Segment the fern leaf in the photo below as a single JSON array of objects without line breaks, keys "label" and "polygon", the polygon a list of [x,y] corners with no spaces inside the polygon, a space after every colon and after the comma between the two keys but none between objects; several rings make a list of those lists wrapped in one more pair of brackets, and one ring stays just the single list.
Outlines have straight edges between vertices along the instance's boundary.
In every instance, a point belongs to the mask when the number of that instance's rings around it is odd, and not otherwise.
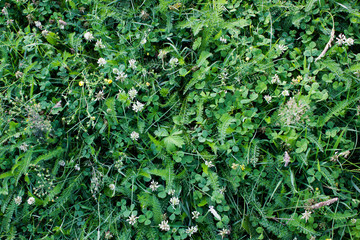
[{"label": "fern leaf", "polygon": [[221,142],[221,144],[224,144],[224,141],[226,137],[227,131],[228,128],[231,123],[235,121],[235,119],[229,115],[228,114],[224,114],[220,119],[221,123],[218,127],[219,135],[219,139]]}]

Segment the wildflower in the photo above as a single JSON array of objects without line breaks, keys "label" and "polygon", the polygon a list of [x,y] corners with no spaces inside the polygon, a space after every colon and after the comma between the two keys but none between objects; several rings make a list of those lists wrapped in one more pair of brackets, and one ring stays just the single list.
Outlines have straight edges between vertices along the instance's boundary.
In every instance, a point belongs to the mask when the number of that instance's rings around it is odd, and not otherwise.
[{"label": "wildflower", "polygon": [[17,205],[20,205],[22,201],[22,197],[21,196],[17,196],[14,200]]},{"label": "wildflower", "polygon": [[121,71],[122,72],[119,71],[115,79],[118,80],[120,80],[122,83],[125,79],[126,77],[127,79],[127,74],[125,74],[125,73]]},{"label": "wildflower", "polygon": [[94,38],[93,34],[89,32],[87,32],[84,34],[84,38],[88,41],[92,41]]},{"label": "wildflower", "polygon": [[104,237],[106,238],[104,239],[109,239],[113,238],[113,236],[110,231],[108,231],[106,232]]},{"label": "wildflower", "polygon": [[135,64],[136,64],[136,60],[135,59],[131,59],[130,61],[129,59],[129,67],[133,69],[134,70],[137,68]]},{"label": "wildflower", "polygon": [[281,94],[284,96],[289,96],[290,95],[289,91],[285,89],[286,90],[283,90]]},{"label": "wildflower", "polygon": [[97,101],[105,99],[104,97],[104,93],[102,90],[98,92],[95,96],[96,97],[95,101]]},{"label": "wildflower", "polygon": [[268,95],[265,95],[264,98],[268,104],[269,103],[270,103],[272,99],[272,97]]},{"label": "wildflower", "polygon": [[138,133],[134,131],[130,134],[130,137],[131,139],[136,141],[139,137],[139,133]]},{"label": "wildflower", "polygon": [[286,168],[287,166],[290,162],[290,157],[287,151],[286,150],[283,158],[285,164],[284,165]]},{"label": "wildflower", "polygon": [[19,147],[20,150],[25,152],[29,149],[28,148],[29,145],[25,143],[22,143]]},{"label": "wildflower", "polygon": [[303,212],[302,215],[301,219],[305,219],[306,223],[311,216],[311,211],[309,211],[305,210],[304,214]]},{"label": "wildflower", "polygon": [[221,221],[221,217],[214,208],[213,206],[209,206],[209,210],[207,211],[210,211],[217,220]]},{"label": "wildflower", "polygon": [[167,52],[168,51],[162,49],[159,51],[158,58],[162,59],[166,56]]},{"label": "wildflower", "polygon": [[134,225],[139,217],[136,217],[136,216],[132,214],[133,215],[129,216],[130,217],[126,220],[130,223],[128,224]]},{"label": "wildflower", "polygon": [[352,218],[351,221],[352,224],[355,224],[357,221],[357,219]]},{"label": "wildflower", "polygon": [[84,85],[84,81],[80,81],[79,84],[80,88],[81,87]]},{"label": "wildflower", "polygon": [[153,192],[156,191],[159,186],[160,188],[160,186],[157,181],[156,183],[153,179],[150,186],[150,188]]},{"label": "wildflower", "polygon": [[146,86],[150,86],[150,83],[148,82],[146,82]]},{"label": "wildflower", "polygon": [[112,80],[110,79],[104,79],[105,83],[107,84],[111,84],[112,82]]},{"label": "wildflower", "polygon": [[115,191],[115,184],[110,184],[109,187],[109,189],[113,191],[114,189]]},{"label": "wildflower", "polygon": [[66,163],[64,162],[66,161],[63,160],[59,161],[59,165],[63,167],[64,167]]},{"label": "wildflower", "polygon": [[281,53],[285,52],[288,48],[287,46],[281,44],[277,46],[279,47],[278,48],[281,52]]},{"label": "wildflower", "polygon": [[66,22],[60,19],[58,22],[60,25],[59,29],[60,27],[60,29],[64,29],[67,24]]},{"label": "wildflower", "polygon": [[14,20],[12,19],[8,19],[6,22],[7,25],[10,25],[14,23]]},{"label": "wildflower", "polygon": [[226,187],[223,187],[219,189],[219,192],[223,195],[226,190]]},{"label": "wildflower", "polygon": [[18,70],[15,74],[15,76],[17,79],[22,77],[23,75],[23,73],[19,71]]},{"label": "wildflower", "polygon": [[195,226],[189,227],[186,231],[187,235],[188,233],[190,237],[191,236],[198,231],[198,229],[197,225]]},{"label": "wildflower", "polygon": [[144,104],[143,104],[138,101],[135,103],[134,103],[132,107],[133,111],[137,112],[141,112],[143,109],[144,108]]},{"label": "wildflower", "polygon": [[74,168],[76,171],[80,171],[80,167],[79,164],[76,164],[74,167]]},{"label": "wildflower", "polygon": [[219,234],[222,238],[222,239],[226,236],[224,235],[229,235],[230,234],[230,230],[223,228],[224,229],[220,230],[218,236]]},{"label": "wildflower", "polygon": [[145,38],[141,40],[140,44],[142,45],[146,44],[147,41],[146,38]]},{"label": "wildflower", "polygon": [[279,84],[280,84],[280,80],[277,74],[276,74],[272,77],[271,82],[272,84],[276,84],[274,83]]},{"label": "wildflower", "polygon": [[310,107],[309,106],[306,102],[301,99],[297,102],[295,98],[293,97],[289,99],[289,101],[285,104],[286,105],[281,107],[279,111],[279,115],[280,119],[279,120],[282,124],[289,125],[295,124],[301,122],[303,122],[305,117],[304,116],[307,111]]},{"label": "wildflower", "polygon": [[222,43],[226,44],[224,43],[227,43],[227,39],[223,37],[219,37],[221,38],[219,39]]},{"label": "wildflower", "polygon": [[134,99],[136,96],[138,92],[137,93],[137,89],[136,91],[133,87],[131,90],[129,90],[128,94],[130,98],[130,99]]},{"label": "wildflower", "polygon": [[240,165],[241,170],[244,171],[245,169],[245,165],[241,164],[243,165]]},{"label": "wildflower", "polygon": [[348,46],[352,46],[354,44],[354,40],[351,38],[347,38],[345,44]]},{"label": "wildflower", "polygon": [[8,15],[8,12],[5,6],[2,10],[2,12],[4,15]]},{"label": "wildflower", "polygon": [[180,201],[179,202],[179,198],[175,197],[172,197],[170,200],[170,202],[173,207],[177,205],[179,205]]},{"label": "wildflower", "polygon": [[97,62],[99,65],[100,66],[104,66],[106,64],[106,60],[103,58],[99,58]]},{"label": "wildflower", "polygon": [[35,198],[34,197],[29,197],[31,198],[28,198],[27,202],[30,206],[31,205],[35,203]]},{"label": "wildflower", "polygon": [[40,29],[42,28],[42,25],[40,21],[36,21],[34,22],[36,27]]},{"label": "wildflower", "polygon": [[46,30],[44,30],[40,33],[45,37],[47,36],[49,32]]},{"label": "wildflower", "polygon": [[235,170],[239,167],[239,164],[233,163],[232,164],[231,168]]},{"label": "wildflower", "polygon": [[339,34],[338,38],[337,39],[336,37],[337,41],[336,43],[340,46],[341,46],[346,43],[346,38],[344,34]]},{"label": "wildflower", "polygon": [[174,66],[178,65],[179,60],[176,58],[172,57],[169,62],[169,63],[171,67],[176,67]]},{"label": "wildflower", "polygon": [[105,48],[105,45],[103,44],[101,39],[97,40],[97,42],[95,43],[95,47],[98,48],[102,49]]},{"label": "wildflower", "polygon": [[140,16],[142,19],[143,20],[147,20],[149,17],[149,15],[146,11],[142,10]]},{"label": "wildflower", "polygon": [[159,223],[159,228],[163,231],[169,231],[170,229],[170,227],[167,220],[163,220],[161,223],[160,225]]},{"label": "wildflower", "polygon": [[171,189],[168,191],[168,195],[174,195],[175,194],[175,190],[173,189]]},{"label": "wildflower", "polygon": [[209,167],[214,167],[214,164],[213,166],[212,161],[205,161],[205,165]]},{"label": "wildflower", "polygon": [[200,213],[197,211],[193,211],[192,214],[192,219],[196,219],[199,217]]}]

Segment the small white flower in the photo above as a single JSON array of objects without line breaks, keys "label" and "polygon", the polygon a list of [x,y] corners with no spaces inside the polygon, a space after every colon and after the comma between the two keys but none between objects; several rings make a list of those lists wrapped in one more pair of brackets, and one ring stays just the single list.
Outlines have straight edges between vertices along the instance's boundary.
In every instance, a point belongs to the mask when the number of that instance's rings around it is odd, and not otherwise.
[{"label": "small white flower", "polygon": [[113,190],[111,191],[115,190],[115,184],[110,184],[109,186],[110,190]]},{"label": "small white flower", "polygon": [[103,66],[107,63],[105,59],[103,58],[99,58],[97,62],[99,65],[99,66]]},{"label": "small white flower", "polygon": [[119,74],[120,73],[119,69],[115,68],[113,68],[113,73],[115,74]]},{"label": "small white flower", "polygon": [[352,224],[355,224],[357,221],[357,219],[352,218],[351,221]]},{"label": "small white flower", "polygon": [[212,161],[205,161],[205,165],[209,167],[210,169],[210,167],[214,167],[214,163],[213,165]]},{"label": "small white flower", "polygon": [[101,39],[97,40],[97,41],[95,45],[95,47],[102,49],[105,48],[105,45],[103,44]]},{"label": "small white flower", "polygon": [[199,217],[200,213],[197,211],[193,211],[192,214],[192,219],[196,219]]},{"label": "small white flower", "polygon": [[59,161],[59,165],[63,167],[64,167],[66,163],[64,162],[66,161],[63,160]]},{"label": "small white flower", "polygon": [[286,168],[290,162],[290,157],[287,151],[285,151],[283,159],[285,164],[284,165]]},{"label": "small white flower", "polygon": [[27,202],[30,206],[31,205],[35,203],[35,198],[34,197],[29,197],[31,198],[28,198]]},{"label": "small white flower", "polygon": [[22,197],[21,196],[17,196],[14,200],[16,204],[16,205],[20,205],[22,201]]},{"label": "small white flower", "polygon": [[79,164],[76,164],[74,167],[74,168],[76,171],[80,171],[80,167]]},{"label": "small white flower", "polygon": [[131,90],[129,90],[128,94],[130,99],[134,99],[136,96],[138,92],[137,93],[137,89],[136,91],[133,87]]},{"label": "small white flower", "polygon": [[224,43],[227,43],[227,39],[223,37],[219,37],[221,38],[219,39],[222,43],[226,44]]},{"label": "small white flower", "polygon": [[92,41],[94,38],[93,34],[89,32],[87,32],[84,34],[84,38],[88,41]]},{"label": "small white flower", "polygon": [[274,84],[280,84],[280,80],[277,74],[275,74],[272,78],[271,83]]},{"label": "small white flower", "polygon": [[173,207],[177,205],[179,205],[180,201],[179,198],[175,197],[172,197],[170,200],[170,202]]},{"label": "small white flower", "polygon": [[221,221],[221,217],[214,208],[213,206],[209,206],[209,210],[217,220]]},{"label": "small white flower", "polygon": [[303,212],[302,215],[301,219],[305,219],[306,223],[311,216],[311,211],[309,211],[305,210],[304,214]]},{"label": "small white flower", "polygon": [[139,137],[139,133],[138,133],[134,131],[130,134],[130,137],[131,139],[136,141]]},{"label": "small white flower", "polygon": [[223,195],[226,190],[226,187],[223,187],[219,189],[219,192]]},{"label": "small white flower", "polygon": [[170,229],[170,227],[167,220],[163,220],[161,223],[160,225],[159,223],[159,228],[163,231],[169,231]]},{"label": "small white flower", "polygon": [[42,25],[40,21],[36,21],[34,22],[36,27],[40,29],[42,28]]},{"label": "small white flower", "polygon": [[167,53],[167,51],[162,49],[159,51],[158,58],[160,58],[161,59],[165,57]]},{"label": "small white flower", "polygon": [[187,235],[188,233],[190,237],[191,236],[198,231],[198,229],[197,225],[195,226],[189,227],[186,231]]},{"label": "small white flower", "polygon": [[337,42],[336,43],[340,46],[341,46],[346,43],[346,38],[344,34],[339,34],[338,39],[337,37]]},{"label": "small white flower", "polygon": [[268,95],[265,95],[264,98],[268,104],[269,103],[270,103],[272,99],[272,97]]},{"label": "small white flower", "polygon": [[175,194],[175,190],[173,189],[171,189],[168,191],[168,195],[174,195]]},{"label": "small white flower", "polygon": [[45,37],[47,36],[49,32],[46,30],[44,30],[40,33]]},{"label": "small white flower", "polygon": [[169,62],[169,63],[171,67],[176,67],[174,66],[178,65],[179,60],[176,58],[172,57]]},{"label": "small white flower", "polygon": [[130,61],[129,59],[129,67],[133,69],[134,70],[137,68],[135,64],[136,64],[136,60],[135,59],[131,59]]},{"label": "small white flower", "polygon": [[345,44],[348,46],[352,46],[354,44],[354,40],[351,38],[347,38]]},{"label": "small white flower", "polygon": [[281,52],[281,53],[285,52],[288,48],[287,46],[281,44],[277,46],[279,47],[278,48]]},{"label": "small white flower", "polygon": [[19,148],[21,150],[25,152],[28,150],[28,146],[30,146],[26,143],[24,143],[20,145]]},{"label": "small white flower", "polygon": [[96,99],[95,97],[95,101],[99,101],[105,99],[103,90],[100,91],[96,94],[95,95]]},{"label": "small white flower", "polygon": [[136,216],[132,214],[133,215],[129,216],[129,218],[125,221],[128,221],[130,225],[134,225],[139,217],[136,217]]},{"label": "small white flower", "polygon": [[223,228],[223,229],[219,231],[219,234],[222,238],[222,240],[225,236],[226,235],[230,234],[230,230]]},{"label": "small white flower", "polygon": [[127,74],[125,74],[125,73],[121,71],[120,73],[120,70],[115,78],[115,80],[120,80],[122,82],[127,78]]},{"label": "small white flower", "polygon": [[288,90],[283,90],[281,94],[284,96],[289,96],[290,94]]},{"label": "small white flower", "polygon": [[147,41],[146,38],[145,38],[141,40],[140,44],[142,45],[146,44]]},{"label": "small white flower", "polygon": [[159,187],[161,186],[157,183],[159,182],[155,182],[153,179],[150,185],[150,188],[153,192],[157,190],[158,186]]},{"label": "small white flower", "polygon": [[145,105],[138,101],[135,103],[134,103],[132,107],[133,111],[137,112],[141,112],[143,110],[144,106]]}]

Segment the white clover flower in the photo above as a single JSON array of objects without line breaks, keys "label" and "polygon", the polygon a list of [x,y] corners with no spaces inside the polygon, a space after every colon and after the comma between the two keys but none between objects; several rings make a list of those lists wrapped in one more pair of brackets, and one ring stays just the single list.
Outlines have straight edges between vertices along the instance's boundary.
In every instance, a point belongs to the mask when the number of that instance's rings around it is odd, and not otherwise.
[{"label": "white clover flower", "polygon": [[221,38],[219,39],[222,43],[226,44],[224,43],[227,43],[227,39],[223,37],[219,37]]},{"label": "white clover flower", "polygon": [[209,167],[210,169],[210,167],[214,167],[214,163],[213,165],[212,161],[205,161],[205,165]]},{"label": "white clover flower", "polygon": [[279,47],[278,48],[281,52],[281,53],[285,52],[288,48],[287,46],[281,44],[277,46]]},{"label": "white clover flower", "polygon": [[172,57],[169,62],[169,63],[171,67],[175,67],[177,64],[178,66],[179,60],[176,58]]},{"label": "white clover flower", "polygon": [[42,25],[40,21],[36,21],[34,22],[36,27],[40,29],[42,28]]},{"label": "white clover flower", "polygon": [[172,197],[170,200],[170,202],[173,207],[177,205],[179,205],[180,201],[178,197]]},{"label": "white clover flower", "polygon": [[144,106],[145,105],[138,101],[135,103],[134,103],[132,107],[133,111],[137,112],[141,112],[143,110]]},{"label": "white clover flower", "polygon": [[35,198],[34,197],[29,197],[31,198],[28,198],[27,202],[30,206],[31,205],[35,203]]},{"label": "white clover flower", "polygon": [[352,46],[354,44],[354,40],[351,38],[347,38],[345,44],[348,46]]},{"label": "white clover flower", "polygon": [[241,165],[234,163],[233,162],[231,168],[235,170]]},{"label": "white clover flower", "polygon": [[99,65],[100,66],[104,66],[107,62],[104,58],[99,58],[97,62]]},{"label": "white clover flower", "polygon": [[150,188],[153,192],[157,190],[157,188],[161,187],[160,186],[157,181],[156,183],[153,179],[150,186]]},{"label": "white clover flower", "polygon": [[207,211],[210,211],[217,220],[221,221],[221,217],[214,208],[213,206],[209,206],[209,210]]},{"label": "white clover flower", "polygon": [[130,134],[130,137],[131,139],[136,141],[139,137],[139,133],[138,133],[134,131]]},{"label": "white clover flower", "polygon": [[87,32],[84,34],[84,38],[88,41],[92,41],[94,38],[93,34],[91,32]]},{"label": "white clover flower", "polygon": [[22,201],[22,197],[21,196],[17,196],[14,200],[16,205],[20,205]]},{"label": "white clover flower", "polygon": [[142,45],[146,44],[147,41],[146,38],[145,38],[141,40],[140,44]]},{"label": "white clover flower", "polygon": [[46,30],[44,30],[40,33],[45,37],[47,36],[49,32]]},{"label": "white clover flower", "polygon": [[290,157],[287,151],[285,151],[283,159],[284,163],[285,163],[284,166],[287,167],[290,162]]},{"label": "white clover flower", "polygon": [[99,101],[105,99],[103,90],[100,90],[95,96],[95,98],[96,96],[95,101]]},{"label": "white clover flower", "polygon": [[136,96],[138,92],[137,93],[137,89],[136,91],[133,87],[131,90],[129,90],[128,94],[130,99],[134,99]]},{"label": "white clover flower", "polygon": [[187,235],[188,233],[190,237],[191,236],[198,231],[198,229],[197,225],[195,226],[189,227],[186,231]]},{"label": "white clover flower", "polygon": [[129,216],[129,218],[125,221],[128,221],[130,225],[134,225],[139,217],[136,217],[136,216],[132,214],[133,215]]},{"label": "white clover flower", "polygon": [[265,95],[264,98],[268,104],[269,103],[270,103],[272,99],[272,97],[268,95]]},{"label": "white clover flower", "polygon": [[309,211],[305,210],[304,214],[303,212],[302,215],[301,219],[305,219],[306,223],[311,216],[311,211]]},{"label": "white clover flower", "polygon": [[122,82],[127,78],[127,74],[123,73],[125,72],[119,71],[116,77],[115,76],[115,80],[120,80]]},{"label": "white clover flower", "polygon": [[284,96],[289,96],[290,94],[288,90],[283,90],[281,94]]},{"label": "white clover flower", "polygon": [[196,219],[199,217],[200,213],[197,211],[193,211],[192,214],[192,219]]},{"label": "white clover flower", "polygon": [[76,171],[80,171],[80,167],[79,164],[76,164],[74,167],[74,168]]},{"label": "white clover flower", "polygon": [[64,167],[66,163],[64,162],[66,161],[63,160],[59,161],[59,165],[63,167]]},{"label": "white clover flower", "polygon": [[19,148],[20,150],[26,152],[28,150],[28,146],[30,146],[26,143],[24,143],[20,145]]},{"label": "white clover flower", "polygon": [[129,67],[133,69],[134,70],[138,67],[134,64],[136,64],[136,60],[135,59],[131,59],[130,61],[129,59]]},{"label": "white clover flower", "polygon": [[338,38],[337,39],[336,37],[337,41],[336,43],[340,46],[341,46],[346,43],[346,38],[344,34],[339,34]]},{"label": "white clover flower", "polygon": [[226,235],[230,234],[230,230],[223,228],[224,229],[220,230],[218,236],[219,234],[222,238],[222,240],[225,236]]},{"label": "white clover flower", "polygon": [[167,220],[163,220],[161,223],[160,225],[159,223],[159,228],[163,231],[169,231],[170,229],[170,227]]},{"label": "white clover flower", "polygon": [[165,57],[167,53],[167,51],[162,49],[159,51],[158,58],[160,58],[161,59]]},{"label": "white clover flower", "polygon": [[275,74],[272,78],[271,83],[274,84],[280,84],[280,80],[277,74]]},{"label": "white clover flower", "polygon": [[103,44],[101,39],[97,40],[97,41],[95,45],[95,47],[102,49],[105,48],[105,45]]},{"label": "white clover flower", "polygon": [[175,190],[173,189],[171,189],[168,191],[168,195],[174,195],[175,194]]},{"label": "white clover flower", "polygon": [[115,184],[110,184],[109,187],[109,189],[113,191],[114,189],[115,191]]}]

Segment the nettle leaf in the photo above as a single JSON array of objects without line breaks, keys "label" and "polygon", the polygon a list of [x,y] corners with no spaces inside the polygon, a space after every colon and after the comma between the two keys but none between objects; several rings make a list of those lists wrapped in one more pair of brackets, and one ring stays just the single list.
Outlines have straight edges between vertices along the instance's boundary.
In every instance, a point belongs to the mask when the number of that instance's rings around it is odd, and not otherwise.
[{"label": "nettle leaf", "polygon": [[180,136],[172,135],[163,139],[164,144],[168,152],[173,152],[176,150],[176,146],[177,147],[181,148],[184,144],[184,141],[182,137]]}]

